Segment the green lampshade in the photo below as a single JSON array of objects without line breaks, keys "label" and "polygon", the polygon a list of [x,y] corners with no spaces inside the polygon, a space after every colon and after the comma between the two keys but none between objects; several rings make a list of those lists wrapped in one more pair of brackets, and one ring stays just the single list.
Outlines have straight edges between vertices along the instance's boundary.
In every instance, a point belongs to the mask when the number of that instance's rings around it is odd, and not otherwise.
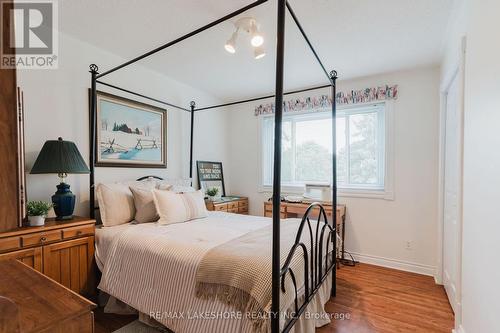
[{"label": "green lampshade", "polygon": [[48,173],[67,174],[86,174],[90,172],[78,149],[74,143],[70,141],[64,141],[60,136],[57,140],[52,140],[46,141],[39,154],[30,173],[33,174],[44,174]]}]

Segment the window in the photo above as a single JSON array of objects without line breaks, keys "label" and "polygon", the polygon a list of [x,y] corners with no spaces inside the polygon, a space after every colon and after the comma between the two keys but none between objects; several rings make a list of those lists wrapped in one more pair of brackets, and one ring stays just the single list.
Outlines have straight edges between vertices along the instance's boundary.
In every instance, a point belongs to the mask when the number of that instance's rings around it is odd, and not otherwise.
[{"label": "window", "polygon": [[[379,190],[385,190],[385,104],[356,107],[349,107],[338,110],[336,123],[337,135],[337,184],[340,189]],[[313,182],[322,182],[331,183],[332,162],[331,116],[330,111],[301,114],[287,114],[283,116],[282,139],[282,186],[302,186],[306,183]],[[273,168],[274,116],[262,117],[263,171],[263,186],[272,186]]]}]

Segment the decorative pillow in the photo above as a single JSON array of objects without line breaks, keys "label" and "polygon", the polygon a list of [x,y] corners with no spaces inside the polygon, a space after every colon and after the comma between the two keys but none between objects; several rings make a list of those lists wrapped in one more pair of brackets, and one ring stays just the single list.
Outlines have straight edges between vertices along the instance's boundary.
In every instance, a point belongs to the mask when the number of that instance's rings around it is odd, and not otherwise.
[{"label": "decorative pillow", "polygon": [[155,206],[160,217],[159,224],[170,224],[184,222],[194,219],[208,216],[204,200],[204,196],[201,191],[178,193],[171,191],[155,190],[153,192]]},{"label": "decorative pillow", "polygon": [[135,220],[139,223],[153,222],[158,220],[159,218],[154,202],[153,194],[152,189],[149,189],[141,187],[129,187],[133,195],[136,212],[135,215]]},{"label": "decorative pillow", "polygon": [[152,190],[155,186],[157,182],[145,181],[127,181],[129,182],[109,183],[102,183],[97,185],[96,190],[96,194],[99,206],[101,220],[104,226],[112,226],[127,223],[134,220],[136,212],[133,195],[129,187],[132,186]]},{"label": "decorative pillow", "polygon": [[114,183],[110,184],[97,184],[96,193],[99,205],[101,219],[104,226],[112,226],[127,223],[133,220],[136,212],[132,193],[127,185],[119,183]]}]

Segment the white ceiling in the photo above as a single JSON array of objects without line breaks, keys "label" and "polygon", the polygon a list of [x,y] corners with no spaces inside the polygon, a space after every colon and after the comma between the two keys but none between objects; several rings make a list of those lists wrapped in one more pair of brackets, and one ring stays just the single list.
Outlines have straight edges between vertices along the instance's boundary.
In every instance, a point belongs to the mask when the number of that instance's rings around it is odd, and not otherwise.
[{"label": "white ceiling", "polygon": [[[448,21],[454,0],[289,0],[327,69],[337,69],[340,79],[350,78],[440,63]],[[212,21],[251,2],[251,0],[73,0],[59,2],[60,27],[62,31],[125,58],[130,59]],[[243,14],[253,16],[260,22],[265,41],[267,56],[259,60],[254,60],[248,37],[239,36],[236,55],[225,52],[223,45],[233,31],[232,21],[222,23],[214,28],[139,63],[185,83],[205,91],[225,101],[266,94],[274,90],[275,47],[276,21],[276,1],[272,0]],[[328,83],[326,79],[289,16],[287,22],[285,75],[286,89],[295,89]]]}]

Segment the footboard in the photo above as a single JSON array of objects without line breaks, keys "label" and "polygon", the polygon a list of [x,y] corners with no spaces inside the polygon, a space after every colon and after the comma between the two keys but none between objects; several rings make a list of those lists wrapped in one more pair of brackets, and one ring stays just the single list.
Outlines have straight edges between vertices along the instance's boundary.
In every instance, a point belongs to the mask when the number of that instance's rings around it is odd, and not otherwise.
[{"label": "footboard", "polygon": [[[306,211],[300,223],[294,243],[280,272],[281,284],[281,290],[285,293],[285,278],[289,274],[293,284],[295,296],[294,299],[294,311],[288,315],[289,320],[286,323],[282,332],[288,332],[299,318],[322,285],[329,273],[333,270],[332,296],[335,294],[336,273],[334,269],[336,265],[336,230],[335,225],[328,224],[327,215],[322,205],[318,203],[312,203]],[[304,289],[300,295],[296,280],[295,274],[290,266],[292,259],[299,248],[302,251],[304,260]],[[315,231],[311,225],[310,216],[315,209],[319,209]],[[310,244],[309,249],[301,239],[306,225],[306,231],[309,236]],[[327,232],[325,245],[324,242],[325,232]],[[332,251],[329,250],[332,243]]]}]

